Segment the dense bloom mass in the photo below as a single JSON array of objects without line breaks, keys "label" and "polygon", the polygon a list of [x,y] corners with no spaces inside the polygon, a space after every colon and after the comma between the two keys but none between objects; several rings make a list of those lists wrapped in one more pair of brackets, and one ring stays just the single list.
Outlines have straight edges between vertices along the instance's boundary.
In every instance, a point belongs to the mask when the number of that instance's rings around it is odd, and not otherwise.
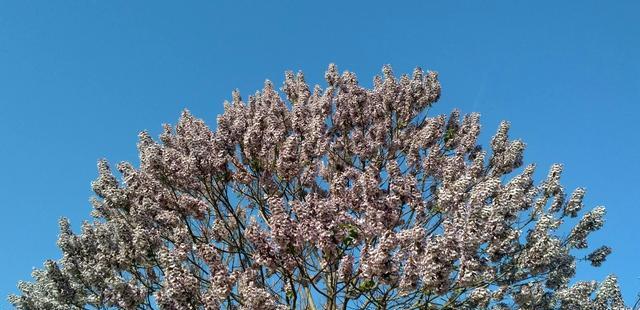
[{"label": "dense bloom mass", "polygon": [[[589,234],[602,227],[605,210],[601,207],[583,212],[584,189],[580,188],[567,197],[559,179],[564,167],[554,164],[544,182],[534,183],[534,165],[523,166],[524,142],[509,139],[509,123],[503,121],[486,151],[477,144],[480,127],[478,114],[461,115],[456,109],[448,115],[430,115],[429,108],[438,100],[441,90],[436,73],[415,69],[412,75],[395,76],[387,65],[369,89],[360,86],[354,72],[340,74],[333,64],[326,72],[327,87],[310,89],[302,74],[286,73],[281,95],[268,80],[262,90],[244,101],[237,91],[218,118],[215,132],[185,110],[175,128],[166,124],[158,142],[143,131],[139,138],[140,167],[119,163],[116,175],[104,159],[98,163],[99,177],[91,184],[97,196],[92,201],[94,222],[83,223],[81,233],[73,233],[67,220],[62,219],[58,244],[64,256],[58,261],[47,261],[42,269],[33,272],[34,282],[20,282],[21,295],[9,299],[19,309],[488,309],[624,309],[616,278],[611,275],[602,282],[572,282],[578,258],[600,266],[611,251],[606,245],[584,255]],[[567,219],[581,216],[574,227],[563,225]]]}]

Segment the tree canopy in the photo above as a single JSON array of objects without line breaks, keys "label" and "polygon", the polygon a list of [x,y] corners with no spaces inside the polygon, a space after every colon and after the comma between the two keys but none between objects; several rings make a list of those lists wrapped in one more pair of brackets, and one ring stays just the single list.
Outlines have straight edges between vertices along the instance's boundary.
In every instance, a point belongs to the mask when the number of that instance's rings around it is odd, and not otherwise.
[{"label": "tree canopy", "polygon": [[[462,115],[457,109],[446,115],[431,115],[430,108],[440,97],[441,87],[436,74],[416,68],[412,75],[395,76],[387,65],[369,89],[361,86],[353,72],[340,72],[331,64],[325,74],[326,88],[308,86],[302,73],[287,72],[280,93],[268,80],[262,90],[244,101],[236,90],[218,118],[215,131],[185,110],[175,127],[166,124],[158,142],[144,131],[139,136],[140,167],[123,161],[114,172],[105,159],[98,162],[99,177],[93,183],[93,222],[84,222],[80,233],[74,233],[68,220],[62,218],[58,244],[64,256],[56,261],[50,260],[33,273],[34,281],[19,283],[21,294],[8,298],[19,309],[521,309],[621,309],[625,307],[614,275],[599,282],[573,282],[577,260],[587,260],[598,268],[612,250],[606,246],[591,249],[590,254],[579,256],[588,247],[588,235],[604,226],[604,207],[583,210],[584,189],[578,188],[568,195],[560,183],[562,165],[552,165],[546,178],[537,184],[533,177],[535,165],[523,165],[524,142],[508,138],[509,122],[502,122],[486,150],[478,144],[479,114]],[[572,226],[566,220],[578,217]]]}]

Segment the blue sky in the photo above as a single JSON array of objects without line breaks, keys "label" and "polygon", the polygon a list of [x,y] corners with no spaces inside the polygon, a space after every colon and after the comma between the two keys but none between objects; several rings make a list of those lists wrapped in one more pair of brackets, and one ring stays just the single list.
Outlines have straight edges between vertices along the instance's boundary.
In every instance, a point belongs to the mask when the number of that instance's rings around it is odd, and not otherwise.
[{"label": "blue sky", "polygon": [[68,216],[76,227],[89,216],[90,181],[96,176],[95,161],[106,156],[111,162],[138,160],[135,146],[138,132],[148,128],[155,136],[163,123],[174,123],[185,107],[215,127],[215,118],[235,87],[247,96],[261,87],[266,77],[281,85],[284,70],[304,70],[308,81],[320,84],[328,63],[335,62],[341,70],[355,71],[365,84],[388,62],[396,73],[410,72],[414,65],[439,72],[444,91],[437,110],[445,113],[458,106],[463,112],[480,111],[484,130],[482,141],[485,146],[502,118],[512,121],[512,136],[522,138],[528,145],[524,160],[538,163],[540,178],[553,162],[565,163],[564,186],[570,191],[579,186],[587,187],[586,206],[605,205],[608,209],[606,228],[594,236],[591,245],[609,244],[615,251],[600,270],[581,266],[577,278],[602,280],[609,272],[619,276],[627,302],[632,302],[640,289],[640,246],[636,227],[640,213],[638,153],[640,149],[640,22],[640,4],[635,1],[498,1],[494,2],[420,1],[397,3],[369,1],[272,1],[277,4],[255,1],[58,1],[0,0],[0,234],[0,309],[8,308],[5,297],[20,279],[29,279],[32,267],[39,267],[46,258],[59,258],[56,242],[58,217]]}]

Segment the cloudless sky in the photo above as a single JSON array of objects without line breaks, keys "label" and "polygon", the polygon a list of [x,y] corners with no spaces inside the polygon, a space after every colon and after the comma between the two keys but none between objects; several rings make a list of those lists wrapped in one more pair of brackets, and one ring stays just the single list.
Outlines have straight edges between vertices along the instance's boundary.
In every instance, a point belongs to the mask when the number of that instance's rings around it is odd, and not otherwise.
[{"label": "cloudless sky", "polygon": [[10,308],[4,297],[16,291],[17,280],[29,280],[32,267],[41,267],[44,260],[61,256],[56,247],[58,217],[68,216],[76,228],[89,217],[90,182],[96,177],[96,159],[107,158],[113,163],[125,160],[137,163],[137,132],[146,129],[157,136],[163,123],[175,123],[182,109],[187,108],[215,128],[215,118],[235,87],[246,97],[261,88],[266,77],[281,86],[284,70],[305,71],[308,82],[323,84],[324,69],[333,61],[342,70],[356,71],[361,82],[368,86],[383,64],[391,64],[396,73],[410,73],[415,65],[439,72],[443,91],[437,110],[443,114],[458,106],[463,112],[481,112],[483,126],[482,143],[486,146],[502,118],[512,121],[512,137],[522,138],[528,145],[524,161],[538,163],[537,179],[543,178],[553,162],[565,163],[563,182],[568,193],[578,186],[587,187],[586,206],[606,205],[608,212],[604,229],[593,236],[590,246],[611,245],[615,251],[599,270],[580,264],[577,278],[602,280],[609,272],[618,275],[626,301],[632,303],[640,289],[640,247],[638,225],[640,214],[640,156],[640,1],[384,1],[138,1],[102,0],[64,1],[0,0],[0,253],[0,309]]}]

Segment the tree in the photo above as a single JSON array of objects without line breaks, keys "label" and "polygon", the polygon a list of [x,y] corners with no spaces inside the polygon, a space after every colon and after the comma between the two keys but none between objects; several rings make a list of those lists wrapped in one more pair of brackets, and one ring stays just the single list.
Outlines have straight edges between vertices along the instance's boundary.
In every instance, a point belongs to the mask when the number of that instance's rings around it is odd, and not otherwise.
[{"label": "tree", "polygon": [[[502,122],[486,153],[476,142],[480,129],[478,114],[429,115],[429,109],[439,98],[441,89],[436,73],[416,69],[411,76],[394,77],[390,66],[383,67],[383,77],[375,76],[373,89],[362,88],[352,72],[339,73],[333,64],[324,75],[329,87],[310,90],[302,74],[286,73],[282,98],[269,80],[262,90],[244,102],[237,91],[218,118],[216,132],[185,110],[175,128],[166,125],[158,143],[143,131],[139,137],[140,168],[125,162],[118,165],[119,180],[104,159],[98,162],[99,177],[93,183],[93,222],[84,222],[81,233],[74,235],[66,218],[61,220],[58,244],[64,255],[59,261],[46,261],[43,269],[33,271],[34,282],[18,284],[22,294],[9,299],[19,309],[456,309],[624,309],[616,278],[610,275],[602,282],[572,282],[576,267],[576,253],[588,247],[587,236],[602,227],[605,210],[601,206],[583,213],[584,189],[577,188],[568,198],[559,182],[563,166],[553,164],[546,180],[534,185],[534,164],[522,168],[525,143],[508,138],[509,123]],[[604,245],[582,258],[599,267],[612,250]],[[573,227],[562,224],[584,213]]]}]

